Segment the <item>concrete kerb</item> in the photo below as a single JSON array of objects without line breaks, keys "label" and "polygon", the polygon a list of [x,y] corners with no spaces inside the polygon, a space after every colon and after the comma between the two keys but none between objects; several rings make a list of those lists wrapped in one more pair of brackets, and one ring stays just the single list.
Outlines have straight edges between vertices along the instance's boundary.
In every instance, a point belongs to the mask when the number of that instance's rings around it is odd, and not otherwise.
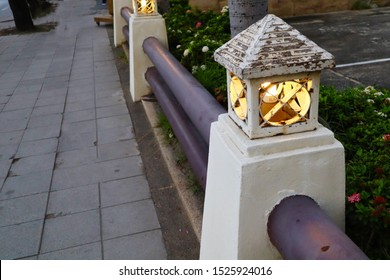
[{"label": "concrete kerb", "polygon": [[157,113],[159,109],[158,104],[155,102],[141,101],[146,114],[155,136],[173,182],[185,209],[196,236],[199,242],[201,237],[201,230],[203,214],[203,203],[194,195],[189,186],[186,176],[178,169],[174,153],[170,145],[166,143],[162,130],[158,124],[158,115]]}]

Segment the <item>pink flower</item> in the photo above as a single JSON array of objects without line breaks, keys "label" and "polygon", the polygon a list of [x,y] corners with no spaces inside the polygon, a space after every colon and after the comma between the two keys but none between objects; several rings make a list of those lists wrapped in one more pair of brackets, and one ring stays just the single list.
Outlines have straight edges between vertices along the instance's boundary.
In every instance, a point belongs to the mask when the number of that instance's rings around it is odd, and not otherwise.
[{"label": "pink flower", "polygon": [[195,28],[197,28],[197,29],[201,27],[202,25],[202,23],[201,22],[197,22]]},{"label": "pink flower", "polygon": [[390,134],[385,134],[383,137],[383,138],[385,142],[390,141]]},{"label": "pink flower", "polygon": [[351,203],[359,202],[361,200],[360,193],[354,193],[346,198],[349,200],[347,201]]}]

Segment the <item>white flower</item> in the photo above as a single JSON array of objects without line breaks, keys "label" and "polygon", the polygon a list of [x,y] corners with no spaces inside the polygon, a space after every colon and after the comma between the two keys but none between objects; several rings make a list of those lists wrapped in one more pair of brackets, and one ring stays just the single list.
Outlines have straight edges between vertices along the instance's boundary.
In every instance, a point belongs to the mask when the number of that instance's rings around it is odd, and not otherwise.
[{"label": "white flower", "polygon": [[386,118],[387,116],[385,113],[377,111],[374,111],[380,116]]},{"label": "white flower", "polygon": [[376,92],[375,91],[374,96],[382,96],[385,95],[381,92]]},{"label": "white flower", "polygon": [[376,89],[372,86],[368,86],[363,90],[366,94],[370,93],[370,92],[375,90]]},{"label": "white flower", "polygon": [[385,104],[390,104],[390,98],[387,98],[384,100]]},{"label": "white flower", "polygon": [[202,71],[206,70],[207,66],[206,68],[206,65],[202,65],[200,66],[201,70],[204,70]]},{"label": "white flower", "polygon": [[209,51],[209,50],[208,46],[204,46],[202,49],[203,50],[201,51],[205,53]]},{"label": "white flower", "polygon": [[189,51],[190,50],[186,49],[183,54],[184,57],[188,56],[189,52]]},{"label": "white flower", "polygon": [[225,13],[229,11],[229,10],[228,6],[224,6],[221,11],[221,13]]},{"label": "white flower", "polygon": [[368,104],[369,103],[373,103],[371,104],[375,103],[375,101],[371,99],[367,99]]},{"label": "white flower", "polygon": [[192,69],[192,74],[195,74],[197,71],[199,67],[197,66],[193,66]]},{"label": "white flower", "polygon": [[176,47],[177,49],[181,48],[181,45],[177,45]]}]

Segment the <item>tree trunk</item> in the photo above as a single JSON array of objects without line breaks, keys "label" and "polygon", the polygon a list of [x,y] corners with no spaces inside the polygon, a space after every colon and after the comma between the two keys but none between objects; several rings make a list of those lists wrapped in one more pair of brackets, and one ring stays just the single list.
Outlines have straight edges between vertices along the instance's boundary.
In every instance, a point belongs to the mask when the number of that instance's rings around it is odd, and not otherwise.
[{"label": "tree trunk", "polygon": [[34,26],[29,7],[26,0],[8,0],[13,15],[16,28],[20,31],[28,31],[34,29]]},{"label": "tree trunk", "polygon": [[231,33],[232,37],[236,36],[239,33],[247,28],[251,25],[259,20],[265,16],[268,12],[268,0],[228,0],[229,9],[230,25]]}]

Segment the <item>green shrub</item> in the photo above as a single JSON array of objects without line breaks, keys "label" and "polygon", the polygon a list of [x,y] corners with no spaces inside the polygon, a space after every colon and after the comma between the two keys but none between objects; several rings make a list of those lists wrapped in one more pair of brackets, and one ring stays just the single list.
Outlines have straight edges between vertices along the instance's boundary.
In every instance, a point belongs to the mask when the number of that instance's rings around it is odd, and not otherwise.
[{"label": "green shrub", "polygon": [[390,170],[390,90],[378,90],[373,87],[346,89],[340,92],[328,87],[321,87],[319,114],[328,124],[338,140],[344,145],[346,160],[346,232],[357,244],[363,250],[372,258],[385,259],[390,259],[390,182],[389,178]]}]

